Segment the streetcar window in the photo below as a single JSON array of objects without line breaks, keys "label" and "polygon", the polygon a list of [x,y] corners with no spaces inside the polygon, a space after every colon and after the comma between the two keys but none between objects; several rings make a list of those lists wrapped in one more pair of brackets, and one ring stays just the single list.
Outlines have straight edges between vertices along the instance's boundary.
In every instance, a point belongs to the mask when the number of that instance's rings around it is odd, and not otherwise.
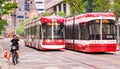
[{"label": "streetcar window", "polygon": [[36,31],[37,39],[41,39],[41,25],[37,25],[36,27]]},{"label": "streetcar window", "polygon": [[[89,28],[90,34],[89,39],[98,40],[103,39],[101,40],[111,39],[115,39],[115,24],[113,20],[109,20],[109,24],[108,22],[104,21],[105,23],[100,24],[102,23],[96,23],[93,21],[90,22]],[[101,31],[101,32],[100,33],[100,31]]]},{"label": "streetcar window", "polygon": [[79,39],[79,25],[77,23],[74,28],[73,35],[74,33],[73,37],[74,35],[74,39]]},{"label": "streetcar window", "polygon": [[103,24],[102,29],[102,34],[114,34],[115,32],[115,26],[116,25],[112,24],[107,25],[109,24]]},{"label": "streetcar window", "polygon": [[108,39],[115,39],[115,25],[113,24],[103,24],[102,29],[102,38],[103,40]]},{"label": "streetcar window", "polygon": [[28,30],[29,35],[29,39],[31,39],[31,27],[29,27]]},{"label": "streetcar window", "polygon": [[72,39],[72,26],[71,25],[67,25],[66,28],[66,38],[68,39]]},{"label": "streetcar window", "polygon": [[94,24],[90,25],[90,35],[93,34],[100,34],[100,24]]},{"label": "streetcar window", "polygon": [[81,40],[88,40],[89,38],[89,31],[88,24],[86,23],[80,23],[79,27],[80,29],[80,36],[79,36]]},{"label": "streetcar window", "polygon": [[59,39],[64,38],[64,24],[62,23],[53,24],[51,23],[52,24],[48,23],[44,23],[42,26],[43,30],[42,28],[43,34],[43,39]]},{"label": "streetcar window", "polygon": [[36,33],[36,26],[32,26],[31,29],[31,38],[34,39],[35,39]]},{"label": "streetcar window", "polygon": [[73,32],[72,34],[73,30],[73,26],[72,25],[68,27],[69,29],[69,39],[73,39]]},{"label": "streetcar window", "polygon": [[90,24],[89,28],[90,34],[89,39],[99,40],[100,38],[100,24]]}]

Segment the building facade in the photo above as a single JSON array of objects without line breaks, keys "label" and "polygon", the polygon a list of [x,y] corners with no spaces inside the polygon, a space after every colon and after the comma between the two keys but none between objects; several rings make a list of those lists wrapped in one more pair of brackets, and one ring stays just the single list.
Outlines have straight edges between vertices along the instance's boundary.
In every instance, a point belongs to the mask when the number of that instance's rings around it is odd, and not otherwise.
[{"label": "building facade", "polygon": [[6,28],[6,33],[13,32],[14,32],[15,35],[15,30],[20,23],[20,22],[24,20],[24,0],[11,0],[11,2],[14,2],[18,3],[18,8],[13,10],[12,9],[12,14],[6,15],[4,17],[7,21],[8,22],[8,26]]},{"label": "building facade", "polygon": [[46,0],[46,5],[45,9],[47,13],[54,14],[57,12],[61,11],[64,12],[68,17],[70,14],[70,6],[68,4],[64,3],[63,4],[63,0]]},{"label": "building facade", "polygon": [[34,0],[34,3],[38,13],[40,15],[45,12],[45,0]]},{"label": "building facade", "polygon": [[29,18],[33,16],[38,17],[41,13],[45,12],[45,0],[25,0],[25,6],[24,4],[25,8],[25,12],[26,10],[25,15],[26,15],[25,18]]},{"label": "building facade", "polygon": [[34,16],[37,17],[38,15],[38,13],[34,3],[34,0],[25,0],[24,4],[25,14],[25,19],[28,18],[30,18]]}]

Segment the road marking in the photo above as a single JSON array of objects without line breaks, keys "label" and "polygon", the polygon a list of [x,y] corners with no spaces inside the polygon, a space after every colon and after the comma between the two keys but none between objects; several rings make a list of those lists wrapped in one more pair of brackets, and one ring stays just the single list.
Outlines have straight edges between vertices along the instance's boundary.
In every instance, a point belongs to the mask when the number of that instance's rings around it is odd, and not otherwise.
[{"label": "road marking", "polygon": [[55,67],[45,67],[45,69],[58,69],[60,68],[53,66]]},{"label": "road marking", "polygon": [[102,68],[107,69],[120,69],[112,66],[111,66],[101,66]]},{"label": "road marking", "polygon": [[82,67],[72,67],[72,69],[86,69],[88,68]]}]

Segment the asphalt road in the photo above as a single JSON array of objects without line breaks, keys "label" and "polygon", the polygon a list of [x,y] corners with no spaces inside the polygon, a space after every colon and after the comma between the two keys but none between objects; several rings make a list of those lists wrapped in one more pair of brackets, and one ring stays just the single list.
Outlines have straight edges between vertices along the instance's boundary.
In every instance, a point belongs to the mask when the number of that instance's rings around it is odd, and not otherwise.
[{"label": "asphalt road", "polygon": [[[75,51],[67,50],[59,51],[61,50],[51,51],[42,51],[31,48],[24,46],[24,41],[22,40],[20,40],[21,44],[20,42],[20,60],[19,58],[20,63],[16,65],[13,65],[12,60],[9,61],[11,62],[7,62],[7,60],[2,57],[2,54],[0,57],[0,62],[1,60],[0,64],[2,68],[0,69],[119,69],[120,67],[120,51],[108,53],[96,53],[92,54],[79,52]],[[3,50],[3,52],[5,48],[9,49],[9,43],[10,39],[9,38],[5,38],[7,39],[0,40],[0,45]],[[0,50],[1,52],[1,48]]]}]

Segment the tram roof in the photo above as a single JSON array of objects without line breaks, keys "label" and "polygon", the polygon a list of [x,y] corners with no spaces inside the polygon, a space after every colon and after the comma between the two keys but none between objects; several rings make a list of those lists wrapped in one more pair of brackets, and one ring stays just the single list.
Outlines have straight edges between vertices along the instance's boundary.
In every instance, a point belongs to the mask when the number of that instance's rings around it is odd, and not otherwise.
[{"label": "tram roof", "polygon": [[64,23],[65,20],[64,17],[56,16],[48,16],[44,17],[41,17],[40,19],[41,23],[52,22],[60,22]]},{"label": "tram roof", "polygon": [[[115,20],[115,16],[114,13],[106,12],[107,13],[103,12],[105,13],[99,12],[95,12],[97,13],[88,13],[77,15],[75,16],[75,20],[78,20],[79,18],[79,22],[85,22],[96,19],[102,19],[100,18],[105,19],[111,19]],[[73,21],[74,17],[69,17],[68,19],[67,17],[67,21]]]}]

